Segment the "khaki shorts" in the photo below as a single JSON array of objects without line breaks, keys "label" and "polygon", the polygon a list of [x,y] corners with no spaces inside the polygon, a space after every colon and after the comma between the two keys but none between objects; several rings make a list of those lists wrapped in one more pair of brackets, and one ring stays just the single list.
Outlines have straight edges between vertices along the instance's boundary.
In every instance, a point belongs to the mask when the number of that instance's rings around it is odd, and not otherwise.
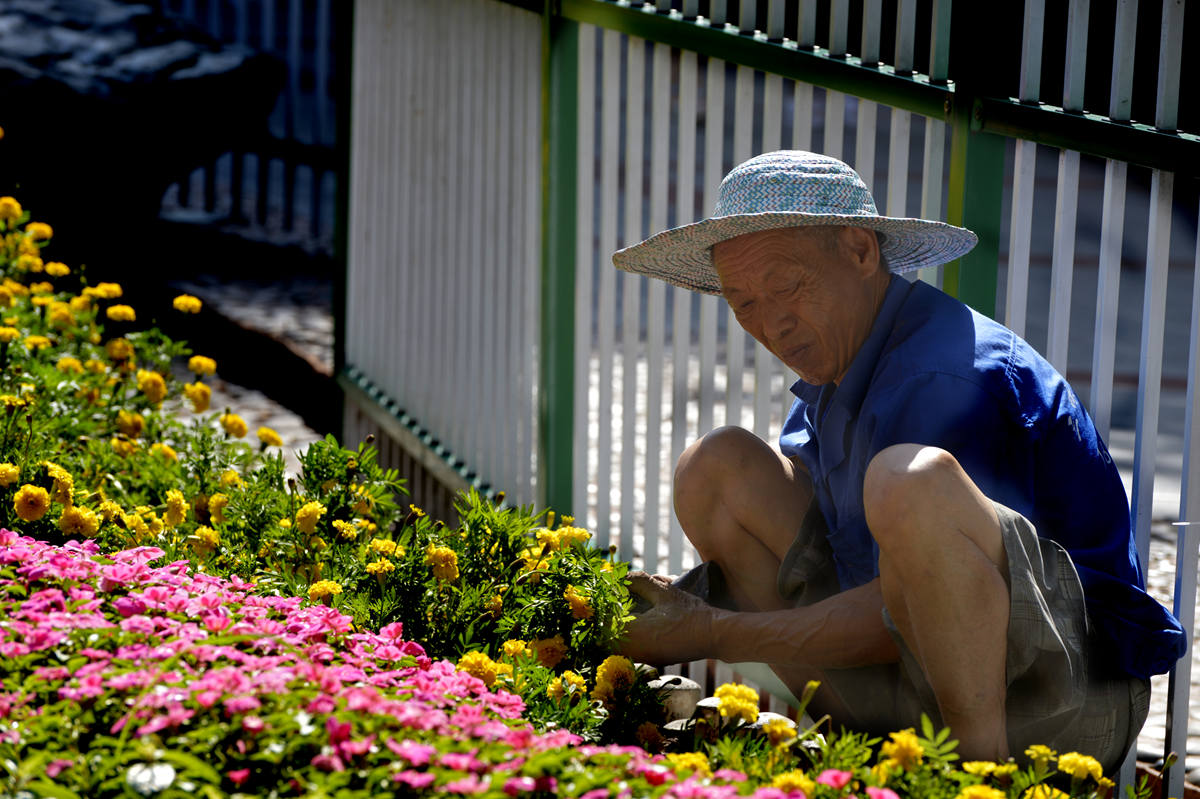
[{"label": "khaki shorts", "polygon": [[[997,503],[1009,568],[1008,581],[1011,598],[1006,669],[1008,688],[1006,709],[1010,752],[1019,759],[1026,747],[1039,742],[1061,752],[1076,751],[1096,757],[1111,773],[1134,743],[1149,710],[1149,681],[1138,678],[1104,676],[1090,661],[1102,662],[1088,633],[1088,622],[1080,580],[1068,553],[1056,542],[1038,537],[1032,524],[1019,514]],[[879,735],[909,727],[918,727],[922,712],[940,726],[940,715],[933,693],[918,663],[884,608],[883,620],[902,654],[900,662],[825,672],[826,682],[855,717],[844,721],[846,726]],[[824,517],[814,505],[777,574],[780,595],[798,605],[814,603],[837,591],[834,565],[827,541]]]}]

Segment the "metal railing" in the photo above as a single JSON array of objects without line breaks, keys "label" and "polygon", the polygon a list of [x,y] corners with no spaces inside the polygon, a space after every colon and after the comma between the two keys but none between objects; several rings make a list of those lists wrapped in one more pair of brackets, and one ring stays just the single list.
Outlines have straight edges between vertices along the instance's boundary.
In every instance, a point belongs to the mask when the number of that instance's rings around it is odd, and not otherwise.
[{"label": "metal railing", "polygon": [[[1133,2],[1117,2],[1106,114],[1089,113],[1097,70],[1087,71],[1088,2],[1072,0],[1060,19],[1039,0],[1027,0],[1023,18],[1009,20],[971,2],[898,0],[895,18],[883,19],[880,0],[782,3],[558,1],[545,3],[472,0],[434,18],[427,4],[358,0],[355,37],[372,55],[356,57],[347,347],[344,383],[389,399],[364,402],[403,422],[459,478],[575,513],[625,557],[649,569],[679,572],[694,560],[669,509],[671,468],[685,444],[717,423],[741,424],[767,439],[777,436],[786,394],[783,370],[741,331],[721,302],[612,269],[610,253],[655,231],[706,216],[721,175],[746,156],[783,146],[820,150],[845,159],[862,174],[886,214],[942,218],[977,231],[981,244],[966,258],[922,277],[1022,333],[1078,385],[1102,432],[1127,443],[1133,520],[1144,567],[1154,518],[1186,521],[1200,504],[1200,434],[1193,433],[1200,354],[1200,277],[1181,323],[1166,300],[1168,276],[1200,272],[1196,241],[1176,221],[1200,174],[1200,137],[1176,129],[1184,4],[1167,0],[1157,23],[1158,78],[1148,107],[1131,78],[1137,11]],[[487,432],[499,422],[460,395],[466,376],[485,393],[515,380],[538,407],[530,426],[500,444]],[[376,101],[389,68],[409,93],[442,96],[449,134],[438,140]],[[1183,527],[1175,557],[1175,611],[1187,630],[1193,626],[1197,538]],[[504,66],[473,76],[481,51],[494,60],[509,44],[528,49],[541,33],[541,73],[518,71],[498,112]],[[1171,677],[1164,749],[1185,753],[1191,649]],[[427,159],[502,142],[522,166],[476,157],[466,169],[487,172],[472,185]],[[1165,511],[1153,513],[1160,426],[1182,450],[1179,489],[1159,492]],[[379,49],[397,25],[426,51],[409,72],[384,57]],[[403,250],[379,243],[387,213],[431,245]],[[428,171],[414,173],[385,160],[389,134],[422,140],[409,159]],[[404,205],[405,192],[445,173],[452,188],[426,206]],[[521,198],[523,239],[497,239],[495,213],[511,213],[513,198]],[[1038,152],[1057,157],[1053,211],[1038,191]],[[1044,36],[1062,30],[1062,100],[1050,94],[1058,73],[1042,63],[1059,45]],[[490,276],[519,273],[516,295],[499,293]],[[477,342],[520,341],[510,362]],[[460,220],[453,234],[428,230],[447,212]],[[516,15],[519,38],[495,21],[501,7]],[[398,301],[404,325],[374,329]],[[438,65],[442,47],[462,54],[468,66]],[[1163,413],[1164,340],[1169,346],[1167,411]],[[1178,796],[1183,763],[1169,773],[1167,791]],[[1165,331],[1191,325],[1186,341],[1171,342]],[[540,153],[525,147],[540,118]],[[1142,329],[1135,348],[1126,329],[1131,316]],[[1124,220],[1145,201],[1146,223]],[[1094,253],[1079,230],[1099,229]],[[1154,124],[1137,121],[1133,109],[1149,107]],[[1140,309],[1118,299],[1141,290]],[[374,282],[391,270],[401,271],[392,284]],[[500,469],[512,457],[521,463],[517,471]]]}]

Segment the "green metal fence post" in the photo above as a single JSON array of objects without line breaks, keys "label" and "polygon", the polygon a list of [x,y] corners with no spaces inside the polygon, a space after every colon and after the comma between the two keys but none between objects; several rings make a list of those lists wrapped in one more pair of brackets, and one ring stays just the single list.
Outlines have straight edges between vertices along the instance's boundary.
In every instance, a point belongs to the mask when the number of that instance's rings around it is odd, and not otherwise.
[{"label": "green metal fence post", "polygon": [[562,513],[572,513],[574,406],[574,326],[576,206],[578,23],[564,19],[558,13],[558,3],[546,0],[543,10],[542,65],[542,239],[540,335],[541,349],[538,404],[539,495],[542,503]]},{"label": "green metal fence post", "polygon": [[981,131],[982,105],[977,98],[987,93],[986,81],[993,62],[986,52],[979,52],[979,43],[988,41],[986,21],[978,5],[959,1],[953,4],[954,30],[961,33],[964,29],[982,34],[977,37],[951,36],[951,44],[969,39],[973,52],[957,49],[952,54],[952,66],[956,79],[953,99],[949,101],[948,120],[952,127],[947,222],[972,229],[980,237],[977,246],[963,258],[946,266],[943,277],[943,289],[983,314],[995,316],[996,307],[999,243],[1005,163],[1005,138]]}]

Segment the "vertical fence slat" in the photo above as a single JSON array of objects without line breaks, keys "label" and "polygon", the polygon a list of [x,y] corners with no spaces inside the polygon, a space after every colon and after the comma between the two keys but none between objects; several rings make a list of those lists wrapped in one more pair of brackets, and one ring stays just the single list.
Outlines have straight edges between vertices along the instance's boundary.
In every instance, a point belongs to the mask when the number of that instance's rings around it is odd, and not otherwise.
[{"label": "vertical fence slat", "polygon": [[[920,214],[923,219],[942,219],[943,183],[944,179],[946,126],[944,122],[930,118],[924,118],[924,139]],[[927,267],[917,270],[917,278],[925,282],[940,288],[943,267]]]},{"label": "vertical fence slat", "polygon": [[[649,280],[647,289],[646,380],[646,449],[644,479],[645,493],[644,543],[643,548],[644,568],[651,573],[657,572],[660,546],[666,543],[666,532],[660,514],[660,499],[663,474],[662,451],[663,426],[662,422],[666,284],[660,280]],[[670,115],[670,103],[656,101],[652,106],[652,149],[649,173],[651,177],[649,219],[649,233],[666,229],[668,216],[668,191]],[[664,44],[654,44],[653,49],[652,99],[670,97],[671,77],[670,49]]]},{"label": "vertical fence slat", "polygon": [[1148,561],[1149,539],[1153,500],[1154,475],[1157,457],[1157,437],[1161,384],[1165,308],[1174,174],[1156,170],[1152,173],[1145,281],[1142,314],[1141,348],[1135,433],[1136,441],[1133,482],[1132,515],[1135,527],[1139,557],[1144,569]]},{"label": "vertical fence slat", "polygon": [[[595,528],[602,547],[610,543],[611,503],[613,374],[615,341],[616,273],[603,262],[599,271],[600,288],[597,309],[599,323],[598,350],[599,363],[597,465],[595,478],[597,489],[597,520]],[[599,253],[612,253],[617,247],[617,176],[619,133],[619,59],[620,35],[611,29],[603,32],[602,52],[603,66],[600,70],[602,83],[601,140],[601,187],[600,202],[601,234],[599,238]]]},{"label": "vertical fence slat", "polygon": [[[723,164],[726,62],[709,58],[706,74],[706,95],[704,132],[705,142],[703,180],[703,214],[710,214],[715,205],[716,189],[723,174]],[[698,429],[701,434],[713,428],[715,397],[715,368],[719,302],[712,295],[703,295],[700,300],[700,400]]]},{"label": "vertical fence slat", "polygon": [[[726,329],[726,424],[743,426],[743,402],[747,337],[745,331],[736,321],[726,303],[721,303]],[[733,163],[737,164],[749,158],[752,150],[754,73],[751,69],[739,66],[736,72],[734,112],[733,149]]]},{"label": "vertical fence slat", "polygon": [[[620,556],[636,562],[637,554],[634,548],[634,497],[637,454],[635,450],[637,438],[638,363],[641,310],[641,290],[646,278],[632,273],[622,273],[621,378],[622,396],[620,417],[622,436],[620,476]],[[645,44],[644,40],[629,38],[627,42],[625,105],[624,188],[624,247],[636,243],[642,238],[644,128],[645,72]]]},{"label": "vertical fence slat", "polygon": [[1127,165],[1124,161],[1109,160],[1106,164],[1102,206],[1096,306],[1089,400],[1091,415],[1101,437],[1107,439],[1111,423],[1113,376],[1115,357],[1116,330],[1122,247],[1124,235],[1125,200]]},{"label": "vertical fence slat", "polygon": [[[1200,515],[1200,422],[1200,317],[1200,235],[1196,238],[1190,325],[1179,518],[1181,525],[1177,528],[1177,543],[1174,591],[1174,613],[1185,631],[1192,632],[1195,624],[1196,578],[1200,553],[1200,519],[1193,521],[1193,517]],[[1186,759],[1194,641],[1189,633],[1187,637],[1187,650],[1171,671],[1168,686],[1168,736],[1165,742],[1164,755],[1174,752],[1180,754],[1180,761],[1165,774],[1165,786],[1168,796],[1183,796]]]},{"label": "vertical fence slat", "polygon": [[1004,324],[1020,336],[1024,336],[1028,289],[1037,149],[1036,142],[1020,139],[1016,144],[1012,200]]},{"label": "vertical fence slat", "polygon": [[1026,0],[1024,12],[1019,98],[1024,102],[1038,102],[1040,95],[1040,84],[1042,57],[1045,0]]},{"label": "vertical fence slat", "polygon": [[916,28],[916,16],[917,4],[916,0],[899,0],[895,25],[896,31],[894,65],[897,74],[910,74],[914,68]]},{"label": "vertical fence slat", "polygon": [[575,321],[574,429],[573,457],[575,478],[572,487],[572,508],[582,525],[591,525],[586,514],[589,506],[587,488],[591,483],[588,462],[590,449],[589,392],[592,371],[593,313],[593,278],[596,268],[603,270],[609,266],[602,257],[598,265],[593,262],[595,168],[596,162],[594,127],[595,119],[596,42],[598,30],[590,25],[580,25],[578,56],[578,111],[576,172],[577,232],[576,238]]},{"label": "vertical fence slat", "polygon": [[863,65],[875,65],[880,63],[880,42],[882,19],[882,0],[864,0],[862,16],[862,42],[860,56]]},{"label": "vertical fence slat", "polygon": [[1080,163],[1079,152],[1071,150],[1061,150],[1059,159],[1050,296],[1050,315],[1046,353],[1047,360],[1061,373],[1067,373],[1072,281],[1074,266],[1074,258]]},{"label": "vertical fence slat", "polygon": [[823,154],[835,158],[842,159],[846,98],[842,92],[827,90],[825,94]]},{"label": "vertical fence slat", "polygon": [[816,45],[816,21],[818,0],[799,0],[799,8],[797,18],[797,43],[802,48],[813,49]]},{"label": "vertical fence slat", "polygon": [[[773,423],[773,407],[778,404],[775,394],[775,377],[780,371],[779,361],[757,341],[754,348],[753,433],[763,440],[770,440]],[[779,76],[767,74],[764,81],[761,152],[770,152],[780,148],[782,131],[783,81]]]},{"label": "vertical fence slat", "polygon": [[[513,77],[499,81],[497,133],[499,156],[497,163],[500,179],[496,200],[499,212],[499,238],[497,252],[502,254],[497,263],[497,306],[500,310],[494,335],[497,365],[496,395],[501,400],[492,410],[493,424],[497,434],[495,443],[496,469],[493,485],[511,494],[518,488],[516,474],[517,391],[521,385],[511,345],[519,339],[510,328],[516,320],[504,311],[512,307],[513,287],[509,272],[516,262],[509,254],[518,253],[515,212],[518,206],[516,178],[520,155],[513,129],[519,115],[508,110],[518,107],[514,101],[514,86],[521,77],[516,62],[514,27],[516,7],[503,5],[498,8],[502,20],[498,37],[504,48],[497,73]],[[448,220],[453,219],[452,202],[448,202],[443,217]],[[450,98],[455,88],[447,84],[441,96]],[[451,298],[437,309],[452,307]],[[447,19],[446,28],[451,30],[454,21]],[[449,321],[445,313],[441,314],[443,324]],[[524,359],[524,353],[515,353],[516,359]],[[453,234],[446,229],[447,239]],[[446,172],[444,168],[434,176]]]},{"label": "vertical fence slat", "polygon": [[849,0],[831,0],[829,16],[829,50],[831,56],[845,56],[848,52],[848,32]]},{"label": "vertical fence slat", "polygon": [[793,97],[793,117],[791,147],[798,150],[811,151],[812,147],[812,133],[814,104],[813,99],[813,85],[795,81]]},{"label": "vertical fence slat", "polygon": [[859,99],[857,103],[856,132],[856,141],[853,165],[873,194],[877,195],[875,176],[875,149],[878,107],[876,103]]},{"label": "vertical fence slat", "polygon": [[[695,53],[684,51],[679,55],[679,72],[676,162],[677,166],[675,176],[677,189],[674,225],[678,226],[692,221],[696,217],[695,196],[697,67]],[[672,336],[672,375],[673,389],[670,464],[676,463],[687,444],[689,427],[688,422],[689,395],[688,380],[692,372],[691,353],[692,292],[672,286],[673,331]],[[670,574],[680,574],[683,569],[684,536],[677,517],[670,511],[668,570]]]}]

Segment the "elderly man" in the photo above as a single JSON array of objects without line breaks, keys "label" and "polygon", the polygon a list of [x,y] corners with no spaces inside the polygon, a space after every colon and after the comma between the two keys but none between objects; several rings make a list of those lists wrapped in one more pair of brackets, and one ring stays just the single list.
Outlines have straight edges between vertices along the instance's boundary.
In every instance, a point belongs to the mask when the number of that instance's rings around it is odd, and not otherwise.
[{"label": "elderly man", "polygon": [[1144,591],[1122,483],[1104,444],[1066,380],[1014,333],[921,281],[909,283],[895,273],[951,261],[974,247],[974,233],[939,222],[881,217],[859,175],[837,159],[786,150],[759,156],[736,167],[723,181],[714,218],[664,232],[614,255],[615,266],[725,297],[742,327],[800,377],[777,449],[736,426],[710,432],[684,452],[676,468],[674,505],[681,525],[707,566],[727,587],[727,597],[711,605],[655,576],[635,575],[632,589],[652,605],[632,623],[623,650],[635,659],[662,664],[709,657],[767,662],[795,692],[811,678],[823,683],[814,706],[848,727],[880,733],[915,725],[923,712],[951,727],[966,758],[1003,759],[1035,742],[1092,754],[1111,770],[1132,745],[1148,711],[1148,675],[1166,671],[1185,649],[1179,623]]}]

